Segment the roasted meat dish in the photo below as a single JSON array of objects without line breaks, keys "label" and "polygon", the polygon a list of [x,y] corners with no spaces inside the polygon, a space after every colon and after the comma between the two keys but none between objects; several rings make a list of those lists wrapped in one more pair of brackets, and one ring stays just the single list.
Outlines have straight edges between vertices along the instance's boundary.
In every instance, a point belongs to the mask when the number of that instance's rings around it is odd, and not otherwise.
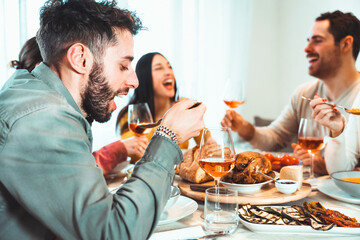
[{"label": "roasted meat dish", "polygon": [[267,157],[262,154],[255,152],[247,151],[249,152],[245,152],[237,154],[235,160],[235,166],[233,170],[223,177],[222,176],[222,181],[231,183],[250,184],[265,182],[265,181],[270,180],[264,176],[255,172],[257,168],[259,172],[261,172],[271,177],[275,178],[275,173],[271,169],[271,162]]}]

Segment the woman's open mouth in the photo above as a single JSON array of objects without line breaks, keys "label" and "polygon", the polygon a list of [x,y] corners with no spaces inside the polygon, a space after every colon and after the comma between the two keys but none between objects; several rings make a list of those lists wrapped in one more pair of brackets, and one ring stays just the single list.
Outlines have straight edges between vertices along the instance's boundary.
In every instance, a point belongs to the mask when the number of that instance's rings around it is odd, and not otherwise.
[{"label": "woman's open mouth", "polygon": [[163,86],[168,89],[171,90],[173,87],[174,80],[172,79],[168,79],[163,82]]}]

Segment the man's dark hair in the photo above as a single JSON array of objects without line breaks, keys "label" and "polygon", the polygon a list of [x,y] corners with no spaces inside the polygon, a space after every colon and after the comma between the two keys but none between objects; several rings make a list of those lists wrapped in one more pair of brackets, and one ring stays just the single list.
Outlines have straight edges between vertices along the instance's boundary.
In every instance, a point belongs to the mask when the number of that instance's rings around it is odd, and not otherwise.
[{"label": "man's dark hair", "polygon": [[353,56],[356,61],[359,52],[360,46],[360,23],[359,19],[355,17],[352,13],[344,13],[338,10],[333,12],[327,12],[320,15],[315,21],[329,20],[330,24],[329,31],[334,37],[336,45],[345,37],[350,35],[354,38],[353,45]]},{"label": "man's dark hair", "polygon": [[55,64],[66,52],[71,45],[78,42],[82,43],[87,46],[97,59],[102,56],[106,48],[115,44],[117,40],[115,30],[127,30],[134,35],[143,28],[140,20],[134,13],[127,10],[119,9],[116,1],[109,1],[97,2],[93,0],[48,0],[40,10],[40,27],[36,36],[44,62],[48,64]]}]

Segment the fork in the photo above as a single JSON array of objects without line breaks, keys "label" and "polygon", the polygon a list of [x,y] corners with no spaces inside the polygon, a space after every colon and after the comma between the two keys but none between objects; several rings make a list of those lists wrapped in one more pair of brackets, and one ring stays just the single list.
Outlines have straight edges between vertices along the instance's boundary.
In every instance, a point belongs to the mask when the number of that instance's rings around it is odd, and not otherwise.
[{"label": "fork", "polygon": [[[343,106],[335,104],[327,103],[329,102],[325,102],[323,103],[331,106],[340,108],[351,114],[358,115],[360,115],[360,110],[359,112],[357,111],[355,110],[357,109],[351,108],[353,109],[349,109]],[[314,100],[310,98],[308,98],[310,97],[301,96],[301,98],[309,101]]]},{"label": "fork", "polygon": [[[163,118],[160,118],[157,122],[153,123],[145,123],[138,126],[138,127],[142,129],[147,128],[152,128],[157,126],[162,122]],[[196,107],[200,105],[203,102],[197,102],[189,108],[187,109],[191,109]]]},{"label": "fork", "polygon": [[146,123],[139,125],[138,126],[139,130],[140,128],[142,129],[147,128],[151,128],[155,127],[159,125],[163,119],[161,117],[157,122],[153,123]]},{"label": "fork", "polygon": [[259,174],[265,177],[274,181],[275,182],[277,182],[277,179],[271,177],[263,173],[258,170],[258,166],[257,165],[255,173]]},{"label": "fork", "polygon": [[214,233],[216,234],[205,235],[201,237],[195,238],[189,238],[184,240],[193,240],[208,239],[215,239],[219,237],[224,237],[230,235],[227,233]]}]

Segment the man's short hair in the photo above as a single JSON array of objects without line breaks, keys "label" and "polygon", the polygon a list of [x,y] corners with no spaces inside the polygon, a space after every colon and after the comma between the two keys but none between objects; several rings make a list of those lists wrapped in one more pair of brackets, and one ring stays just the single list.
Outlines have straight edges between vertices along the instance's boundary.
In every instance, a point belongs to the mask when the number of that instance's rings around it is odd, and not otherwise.
[{"label": "man's short hair", "polygon": [[350,35],[354,38],[353,45],[353,56],[356,61],[359,52],[360,46],[360,23],[359,19],[355,17],[352,13],[344,13],[338,10],[333,12],[327,12],[320,15],[315,21],[329,20],[330,24],[329,31],[334,37],[336,45],[345,37]]},{"label": "man's short hair", "polygon": [[48,0],[40,10],[40,27],[37,33],[37,39],[44,62],[48,64],[54,64],[61,59],[71,45],[78,42],[82,43],[90,49],[95,58],[100,58],[103,54],[105,49],[110,46],[116,44],[117,40],[115,31],[120,29],[121,31],[125,30],[129,31],[133,35],[137,34],[139,30],[143,29],[142,24],[136,14],[127,10],[118,9],[116,0],[110,1],[97,2],[94,0]]}]

